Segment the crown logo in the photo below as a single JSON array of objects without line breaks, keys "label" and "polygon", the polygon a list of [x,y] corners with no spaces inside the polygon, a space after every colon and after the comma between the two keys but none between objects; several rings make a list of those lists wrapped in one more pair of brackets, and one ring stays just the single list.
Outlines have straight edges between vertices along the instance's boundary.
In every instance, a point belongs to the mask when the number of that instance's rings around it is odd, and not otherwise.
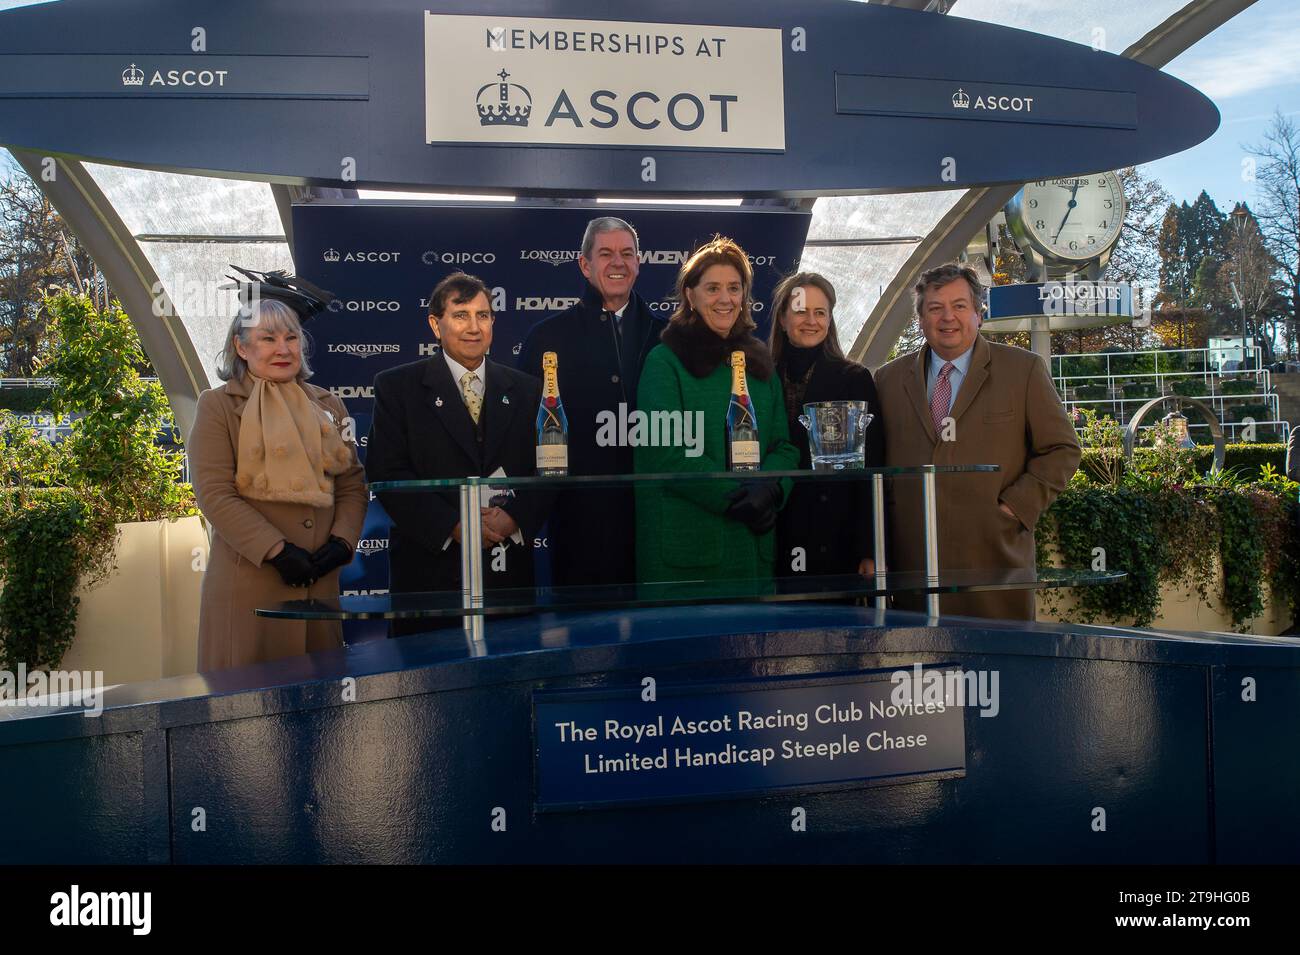
[{"label": "crown logo", "polygon": [[128,69],[123,71],[122,76],[122,82],[124,86],[131,87],[140,87],[144,85],[145,75],[133,62]]},{"label": "crown logo", "polygon": [[957,92],[952,97],[952,103],[953,107],[963,109],[969,108],[970,104],[970,98],[960,87]]},{"label": "crown logo", "polygon": [[325,262],[330,263],[337,263],[340,259],[340,253],[332,248],[325,252],[323,257]]},{"label": "crown logo", "polygon": [[[477,108],[481,126],[503,125],[528,126],[532,109],[532,101],[530,92],[520,85],[507,83],[506,79],[511,75],[504,68],[498,75],[501,81],[484,85],[477,93]],[[496,91],[495,98],[489,91]]]}]

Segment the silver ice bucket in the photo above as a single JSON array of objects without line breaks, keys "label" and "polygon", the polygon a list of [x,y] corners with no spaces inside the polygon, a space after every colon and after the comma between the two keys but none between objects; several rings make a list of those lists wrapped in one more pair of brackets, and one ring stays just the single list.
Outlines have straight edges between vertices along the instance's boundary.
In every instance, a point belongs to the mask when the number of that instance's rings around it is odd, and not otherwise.
[{"label": "silver ice bucket", "polygon": [[812,468],[816,471],[835,471],[847,469],[861,469],[865,467],[865,433],[874,416],[868,413],[865,400],[808,403],[803,406],[805,413],[798,419],[808,431]]}]

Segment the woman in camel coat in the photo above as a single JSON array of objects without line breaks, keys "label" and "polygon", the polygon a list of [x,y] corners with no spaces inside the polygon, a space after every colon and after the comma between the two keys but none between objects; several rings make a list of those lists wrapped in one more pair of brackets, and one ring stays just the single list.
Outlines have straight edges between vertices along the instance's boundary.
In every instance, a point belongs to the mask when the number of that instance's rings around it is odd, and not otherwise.
[{"label": "woman in camel coat", "polygon": [[198,668],[201,673],[342,646],[341,627],[338,621],[281,620],[254,616],[254,610],[287,600],[338,597],[340,569],[349,563],[361,533],[369,497],[354,445],[344,439],[345,407],[337,397],[304,381],[311,373],[301,348],[302,334],[298,311],[281,301],[264,299],[234,320],[219,371],[226,384],[200,394],[194,427],[188,443],[191,478],[200,509],[210,528],[211,548],[201,594]]}]

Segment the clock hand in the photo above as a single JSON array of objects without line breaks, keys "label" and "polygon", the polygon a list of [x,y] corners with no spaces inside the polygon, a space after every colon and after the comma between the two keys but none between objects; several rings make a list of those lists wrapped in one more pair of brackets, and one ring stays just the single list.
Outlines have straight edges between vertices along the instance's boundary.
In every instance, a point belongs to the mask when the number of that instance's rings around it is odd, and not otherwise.
[{"label": "clock hand", "polygon": [[1071,197],[1068,203],[1067,210],[1060,223],[1056,235],[1053,239],[1053,245],[1057,242],[1070,213],[1077,203],[1075,198],[1079,187],[1077,180],[1071,191]]}]

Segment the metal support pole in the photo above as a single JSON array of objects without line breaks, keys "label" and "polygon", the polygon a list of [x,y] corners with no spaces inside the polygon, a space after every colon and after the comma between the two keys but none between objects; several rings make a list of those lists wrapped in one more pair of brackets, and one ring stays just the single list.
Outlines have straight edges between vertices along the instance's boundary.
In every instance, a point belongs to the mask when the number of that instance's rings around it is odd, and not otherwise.
[{"label": "metal support pole", "polygon": [[[460,486],[461,561],[462,585],[462,607],[466,609],[481,608],[483,604],[483,566],[481,514],[482,488],[477,484],[467,484]],[[484,620],[482,614],[466,614],[463,618],[463,626],[467,637],[473,642],[482,641],[484,634]]]},{"label": "metal support pole", "polygon": [[[932,466],[923,475],[923,491],[924,525],[926,552],[926,577],[928,586],[937,586],[939,582],[936,497],[936,477]],[[926,602],[928,615],[933,618],[939,617],[939,597],[937,593],[928,593]]]},{"label": "metal support pole", "polygon": [[[884,495],[884,476],[880,474],[873,474],[872,479],[873,549],[875,565],[875,584],[878,589],[883,589],[886,585],[886,541]],[[877,594],[874,603],[876,610],[883,611],[887,609],[887,597],[883,594]]]},{"label": "metal support pole", "polygon": [[1051,333],[1047,318],[1032,318],[1030,332],[1031,350],[1040,356],[1050,367],[1051,357]]}]

